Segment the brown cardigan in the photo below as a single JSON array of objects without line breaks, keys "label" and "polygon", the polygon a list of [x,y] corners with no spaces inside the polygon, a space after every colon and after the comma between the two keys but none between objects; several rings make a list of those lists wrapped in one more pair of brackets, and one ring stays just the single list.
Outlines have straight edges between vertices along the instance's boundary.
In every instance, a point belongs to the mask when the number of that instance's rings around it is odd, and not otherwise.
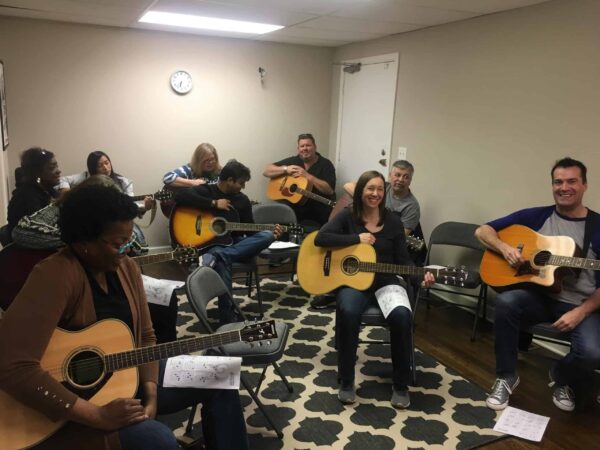
[{"label": "brown cardigan", "polygon": [[[0,388],[29,406],[35,408],[55,420],[64,419],[66,412],[65,405],[75,403],[77,395],[69,391],[40,367],[39,363],[54,329],[58,326],[70,330],[80,329],[97,322],[90,284],[83,267],[69,248],[65,249],[39,263],[33,270],[26,283],[0,322]],[[132,316],[136,346],[147,346],[156,344],[139,269],[131,259],[125,257],[117,272],[122,286],[130,305]],[[63,449],[84,447],[88,450],[120,449],[117,432],[104,432],[71,422],[36,448]],[[139,366],[140,385],[147,381],[158,381],[158,363]],[[54,395],[40,396],[38,389],[40,385]]]}]

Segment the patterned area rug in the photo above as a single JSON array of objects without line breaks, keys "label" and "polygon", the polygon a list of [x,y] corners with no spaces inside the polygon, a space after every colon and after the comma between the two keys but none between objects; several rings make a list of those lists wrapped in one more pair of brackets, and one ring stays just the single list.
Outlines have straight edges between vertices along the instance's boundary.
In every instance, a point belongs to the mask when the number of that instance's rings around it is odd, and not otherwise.
[{"label": "patterned area rug", "polygon": [[[286,321],[290,326],[290,333],[285,354],[279,365],[295,390],[290,394],[280,379],[270,367],[260,395],[272,418],[282,429],[284,437],[281,441],[269,427],[263,415],[245,392],[241,391],[251,449],[315,449],[322,448],[345,449],[457,448],[464,449],[477,447],[503,437],[492,430],[498,415],[485,406],[485,391],[422,352],[417,351],[417,386],[410,387],[411,405],[407,410],[397,410],[390,406],[392,371],[388,345],[362,343],[359,347],[356,377],[357,403],[346,407],[337,400],[336,352],[333,347],[334,333],[334,309],[316,310],[308,307],[310,298],[297,284],[264,278],[261,283],[265,317]],[[198,327],[197,321],[184,295],[179,298],[179,338],[197,335]],[[167,419],[177,435],[183,434],[187,414],[183,412]],[[247,297],[236,297],[246,312],[256,314],[258,310],[256,301]],[[370,327],[362,332],[365,339],[382,339],[386,333],[385,329]],[[257,381],[260,371],[256,368],[243,368]]]}]

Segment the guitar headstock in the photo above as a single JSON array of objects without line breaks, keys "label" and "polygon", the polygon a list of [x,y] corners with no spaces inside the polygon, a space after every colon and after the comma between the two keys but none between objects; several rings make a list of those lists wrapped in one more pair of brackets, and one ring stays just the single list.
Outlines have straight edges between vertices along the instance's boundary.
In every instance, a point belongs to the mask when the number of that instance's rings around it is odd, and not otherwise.
[{"label": "guitar headstock", "polygon": [[416,252],[422,250],[425,244],[424,240],[415,236],[411,235],[407,236],[406,237],[406,245],[408,249]]},{"label": "guitar headstock", "polygon": [[164,201],[172,199],[172,195],[173,195],[172,191],[166,188],[163,188],[162,190],[155,192],[152,196],[155,200],[162,201]]},{"label": "guitar headstock", "polygon": [[465,266],[458,267],[448,267],[440,271],[436,277],[436,283],[449,285],[461,287],[464,287],[467,280],[469,276],[469,272]]},{"label": "guitar headstock", "polygon": [[174,249],[172,253],[173,253],[173,259],[180,263],[188,263],[197,262],[198,257],[199,253],[197,249],[192,247],[185,247],[179,246]]},{"label": "guitar headstock", "polygon": [[304,228],[301,226],[297,224],[289,224],[291,225],[287,225],[287,232],[291,235],[299,236],[303,236],[305,232]]},{"label": "guitar headstock", "polygon": [[250,323],[244,326],[240,331],[241,339],[245,342],[250,343],[273,339],[277,338],[277,334],[274,320],[265,321],[254,323]]}]

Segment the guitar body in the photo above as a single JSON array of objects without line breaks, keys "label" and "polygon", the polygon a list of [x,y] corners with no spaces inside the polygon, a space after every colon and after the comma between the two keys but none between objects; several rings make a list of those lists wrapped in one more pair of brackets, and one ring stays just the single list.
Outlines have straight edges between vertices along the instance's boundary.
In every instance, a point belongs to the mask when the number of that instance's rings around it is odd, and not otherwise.
[{"label": "guitar body", "polygon": [[527,227],[519,225],[512,225],[498,232],[500,239],[512,246],[521,249],[522,256],[527,262],[518,269],[512,268],[501,255],[490,250],[486,250],[482,259],[480,270],[481,277],[486,284],[496,288],[515,287],[523,284],[530,283],[560,291],[560,279],[572,271],[563,267],[543,264],[544,257],[550,254],[554,255],[573,256],[576,251],[576,245],[573,239],[567,236],[546,236],[539,234]]},{"label": "guitar body", "polygon": [[[103,354],[108,354],[131,350],[134,346],[133,336],[125,324],[116,320],[102,320],[78,332],[72,332],[56,329],[40,362],[41,367],[70,390],[99,406],[104,405],[117,398],[132,398],[138,389],[138,372],[136,367],[118,371],[94,381],[85,383],[90,389],[82,389],[74,385],[66,376],[70,361],[79,353],[87,351]],[[0,391],[0,434],[2,438],[2,448],[13,449],[27,448],[39,443],[57,431],[65,422],[55,422],[36,410],[22,404],[4,391]]]},{"label": "guitar body", "polygon": [[173,245],[201,248],[205,248],[216,245],[229,245],[233,242],[231,236],[226,229],[226,222],[238,222],[239,218],[235,210],[225,211],[219,210],[215,212],[202,210],[190,207],[176,207],[171,215],[170,222],[170,232]]},{"label": "guitar body", "polygon": [[267,197],[273,200],[286,200],[291,203],[295,204],[299,203],[303,203],[308,199],[299,192],[295,192],[297,187],[303,190],[310,190],[311,187],[307,179],[303,177],[294,177],[287,175],[271,179],[267,187]]},{"label": "guitar body", "polygon": [[[302,288],[307,292],[314,295],[328,293],[341,286],[346,286],[361,290],[366,290],[371,286],[374,280],[375,273],[354,271],[353,266],[354,261],[369,262],[376,262],[376,253],[372,246],[365,244],[357,244],[352,246],[337,248],[318,247],[313,243],[318,232],[313,232],[306,236],[300,248],[297,263],[297,273],[299,282]],[[330,261],[329,268],[326,264]]]}]

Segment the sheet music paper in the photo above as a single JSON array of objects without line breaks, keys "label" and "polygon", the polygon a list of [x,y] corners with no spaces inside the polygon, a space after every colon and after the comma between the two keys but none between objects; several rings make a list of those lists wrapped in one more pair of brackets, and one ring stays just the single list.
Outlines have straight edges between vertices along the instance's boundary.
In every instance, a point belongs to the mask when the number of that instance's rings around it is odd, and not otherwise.
[{"label": "sheet music paper", "polygon": [[296,243],[292,242],[280,241],[273,241],[268,248],[271,250],[280,250],[294,248],[298,247],[300,246]]},{"label": "sheet music paper", "polygon": [[385,318],[387,318],[393,309],[399,306],[403,306],[412,311],[409,299],[405,289],[398,285],[387,285],[375,291],[375,296]]},{"label": "sheet music paper", "polygon": [[157,305],[169,306],[173,289],[183,286],[186,282],[159,279],[153,278],[142,274],[143,283],[148,303],[159,304]]},{"label": "sheet music paper", "polygon": [[503,433],[512,435],[533,441],[540,442],[542,438],[549,421],[549,417],[539,415],[515,408],[509,406],[505,409],[494,427],[494,430]]},{"label": "sheet music paper", "polygon": [[167,360],[163,383],[163,387],[194,388],[217,389],[239,389],[240,378],[241,358],[237,357],[181,355]]}]

